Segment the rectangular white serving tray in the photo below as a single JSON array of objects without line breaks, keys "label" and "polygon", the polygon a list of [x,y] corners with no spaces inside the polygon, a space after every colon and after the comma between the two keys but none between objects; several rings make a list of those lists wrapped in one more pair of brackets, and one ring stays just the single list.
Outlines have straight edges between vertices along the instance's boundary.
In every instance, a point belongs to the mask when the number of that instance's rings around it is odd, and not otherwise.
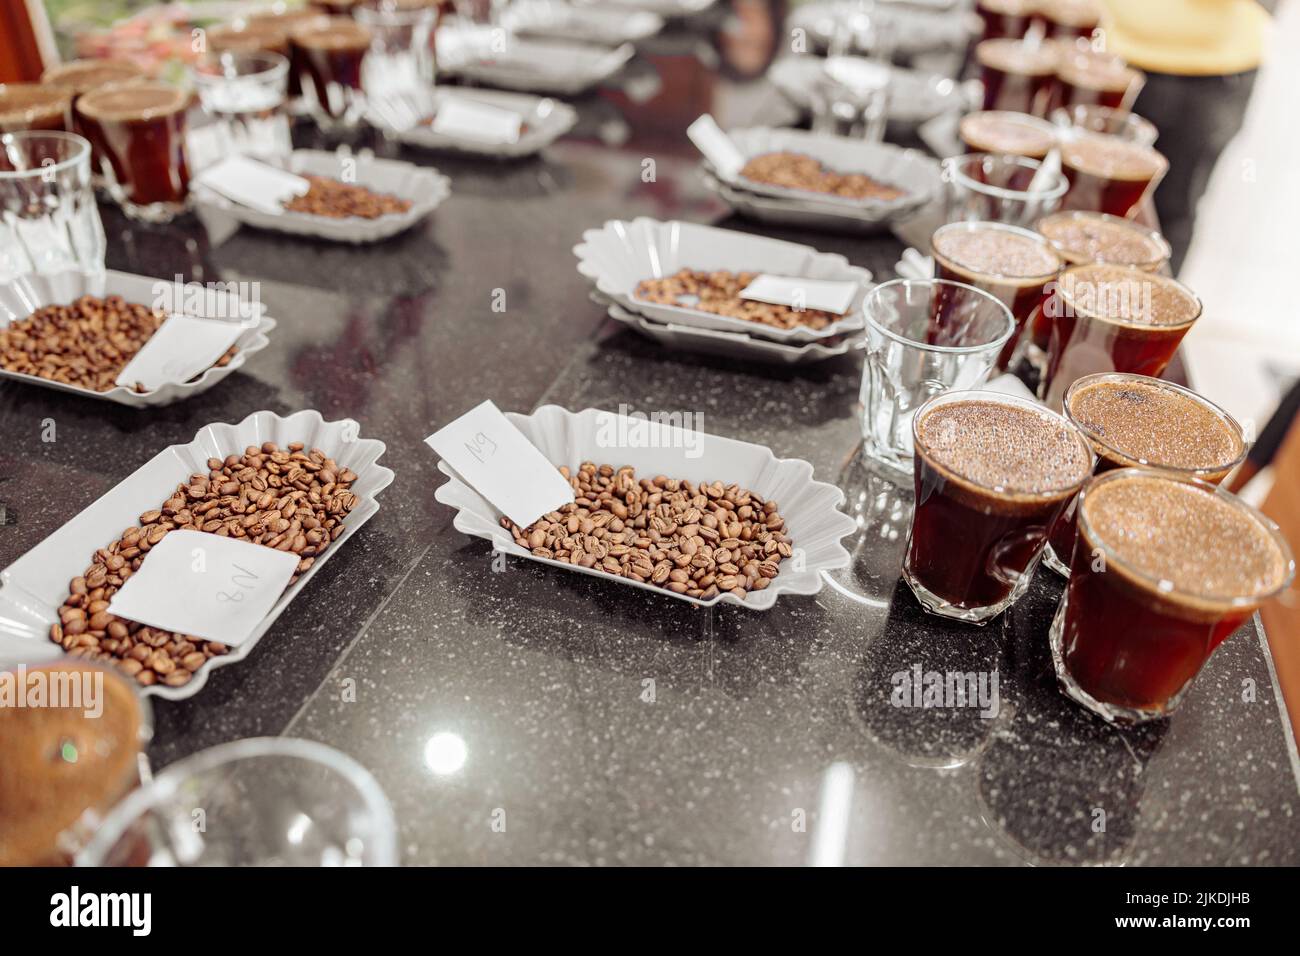
[{"label": "rectangular white serving tray", "polygon": [[159,507],[190,474],[207,472],[207,459],[242,453],[247,446],[271,441],[282,446],[301,440],[308,449],[318,448],[358,475],[351,489],[360,500],[343,521],[344,532],[282,596],[251,636],[222,656],[211,659],[186,685],[174,688],[156,684],[142,689],[145,694],[176,700],[191,697],[205,685],[211,669],[231,665],[247,657],[273,623],[316,573],[379,508],[377,495],[393,481],[393,471],[376,463],[386,448],[382,441],[359,438],[357,422],[347,419],[327,423],[316,410],[302,410],[285,418],[267,410],[253,413],[238,424],[216,423],[203,427],[191,442],[166,448],[0,573],[0,667],[60,658],[64,651],[47,636],[68,593],[69,582],[89,565],[96,550],[111,543],[144,512]]}]

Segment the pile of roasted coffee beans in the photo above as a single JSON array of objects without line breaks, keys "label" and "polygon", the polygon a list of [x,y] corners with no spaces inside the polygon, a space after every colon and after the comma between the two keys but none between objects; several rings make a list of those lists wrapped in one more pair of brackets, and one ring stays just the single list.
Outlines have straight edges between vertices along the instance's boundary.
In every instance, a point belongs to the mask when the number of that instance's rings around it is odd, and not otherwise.
[{"label": "pile of roasted coffee beans", "polygon": [[291,199],[283,203],[285,210],[330,218],[342,218],[353,217],[373,219],[387,215],[404,213],[411,208],[412,202],[389,194],[376,193],[364,187],[321,176],[303,175],[310,182],[310,190],[305,194]]},{"label": "pile of roasted coffee beans", "polygon": [[[98,297],[86,295],[67,305],[46,306],[0,330],[0,367],[11,372],[41,377],[52,381],[102,392],[113,390],[118,375],[166,319],[166,313],[141,304],[129,303],[119,296]],[[225,367],[238,351],[233,345],[215,364]]]},{"label": "pile of roasted coffee beans", "polygon": [[906,195],[903,191],[862,173],[841,173],[825,168],[817,158],[802,154],[786,152],[776,152],[761,155],[749,160],[741,170],[740,175],[755,182],[791,189],[829,194],[859,200],[893,200]]},{"label": "pile of roasted coffee beans", "polygon": [[147,626],[116,617],[107,611],[111,597],[141,565],[148,551],[173,529],[187,529],[234,537],[299,555],[299,564],[290,586],[343,531],[342,521],[359,499],[349,490],[357,475],[317,449],[306,451],[302,442],[290,443],[285,450],[270,442],[246,448],[244,454],[208,459],[208,474],[192,474],[159,509],[141,514],[138,525],[125,529],[117,540],[98,551],[83,574],[74,578],[49,637],[76,658],[112,663],[143,685],[161,683],[175,687],[185,685],[208,659],[227,653],[225,644]]},{"label": "pile of roasted coffee beans", "polygon": [[726,591],[742,599],[751,591],[765,589],[779,572],[781,562],[793,554],[793,546],[777,504],[735,484],[699,483],[660,476],[638,480],[632,468],[584,462],[573,475],[566,466],[559,469],[574,489],[575,501],[522,529],[504,517],[500,525],[510,531],[516,543],[536,555],[655,585],[706,601]]},{"label": "pile of roasted coffee beans", "polygon": [[[841,316],[819,310],[797,309],[788,306],[743,299],[739,295],[760,273],[719,271],[710,272],[681,269],[674,275],[659,279],[641,280],[636,289],[636,297],[648,301],[668,305],[684,306],[727,317],[749,321],[786,330],[804,326],[817,330],[824,329],[838,320]],[[685,296],[693,297],[696,301],[682,301]]]}]

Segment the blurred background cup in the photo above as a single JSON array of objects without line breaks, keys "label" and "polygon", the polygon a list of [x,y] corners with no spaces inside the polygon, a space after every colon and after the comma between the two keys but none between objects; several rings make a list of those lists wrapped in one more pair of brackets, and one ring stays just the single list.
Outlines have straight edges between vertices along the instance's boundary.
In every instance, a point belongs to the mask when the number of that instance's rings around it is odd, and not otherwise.
[{"label": "blurred background cup", "polygon": [[947,389],[972,389],[984,382],[1015,327],[1010,311],[994,296],[963,283],[941,279],[895,279],[873,287],[864,299],[863,308],[867,323],[866,354],[860,397],[863,408],[864,455],[894,476],[911,476],[913,466],[912,415],[926,400]]},{"label": "blurred background cup", "polygon": [[1062,42],[1054,44],[1057,54],[1054,86],[1051,97],[1053,107],[1080,105],[1098,105],[1127,110],[1132,106],[1146,81],[1145,74],[1129,65],[1117,55],[1098,50],[1086,42]]},{"label": "blurred background cup", "polygon": [[[372,775],[352,758],[323,744],[289,738],[251,738],[211,748],[172,764],[117,805],[76,859],[79,866],[396,866],[396,826],[388,800]],[[196,827],[196,811],[202,811],[203,828]]]},{"label": "blurred background cup", "polygon": [[1067,107],[1059,107],[1051,112],[1051,122],[1061,129],[1104,134],[1143,146],[1153,146],[1158,136],[1157,128],[1148,120],[1130,111],[1092,104],[1077,104]]},{"label": "blurred background cup", "polygon": [[1100,0],[1034,0],[1034,19],[1041,23],[1045,36],[1056,39],[1090,39],[1100,26],[1101,16]]},{"label": "blurred background cup", "polygon": [[1043,117],[1047,114],[1056,82],[1057,53],[1055,44],[1030,42],[1007,38],[998,38],[983,41],[976,45],[974,52],[983,93],[982,109],[1021,112]]},{"label": "blurred background cup", "polygon": [[71,129],[71,93],[63,88],[33,83],[9,83],[0,85],[0,133],[28,130],[44,130],[65,131]]},{"label": "blurred background cup", "polygon": [[72,269],[92,273],[103,272],[106,242],[91,183],[90,144],[80,135],[57,131],[24,131],[0,134],[0,260],[0,282],[31,273],[50,274]]},{"label": "blurred background cup", "polygon": [[1152,196],[1169,168],[1169,161],[1153,147],[1115,136],[1081,131],[1076,128],[1072,135],[1062,136],[1060,148],[1062,168],[1069,182],[1069,188],[1063,200],[1064,208],[1096,211],[1129,218],[1137,216],[1146,200]]},{"label": "blurred background cup", "polygon": [[67,90],[71,96],[72,131],[89,139],[92,147],[92,180],[98,188],[104,184],[98,170],[103,158],[95,143],[95,138],[77,110],[77,104],[84,94],[110,84],[138,82],[147,79],[144,71],[133,63],[118,59],[80,59],[49,67],[42,75],[41,81],[43,85]]},{"label": "blurred background cup", "polygon": [[888,117],[891,70],[888,63],[857,56],[834,56],[828,58],[811,87],[812,126],[813,132],[875,142],[883,141]]},{"label": "blurred background cup", "polygon": [[431,0],[374,0],[355,8],[353,15],[371,34],[370,52],[365,61],[363,86],[370,95],[387,95],[398,91],[421,90],[432,86],[435,80],[434,32],[440,11]]},{"label": "blurred background cup", "polygon": [[371,31],[349,17],[331,17],[321,21],[313,21],[292,30],[290,34],[291,68],[298,78],[308,110],[321,128],[328,131],[355,129],[365,109],[363,86],[363,65],[371,46]]},{"label": "blurred background cup", "polygon": [[993,110],[971,112],[962,117],[958,126],[959,137],[971,153],[983,153],[1018,156],[1039,161],[1043,160],[1056,144],[1058,128],[1044,119],[1023,113]]},{"label": "blurred background cup", "polygon": [[947,222],[978,221],[1000,222],[1025,228],[1058,208],[1069,187],[1066,177],[1060,171],[1048,171],[1038,181],[1039,188],[1031,189],[1042,163],[1036,160],[1009,154],[973,153],[944,159],[942,166],[945,201],[945,218]]},{"label": "blurred background cup", "polygon": [[[4,667],[4,679],[14,687],[21,681],[29,695],[39,687],[45,688],[44,706],[0,706],[0,784],[0,866],[51,866],[68,864],[113,805],[141,781],[141,751],[152,735],[151,712],[133,680],[126,680],[114,669],[67,658],[54,663]],[[66,637],[70,650],[87,650],[73,646],[78,637]]]},{"label": "blurred background cup", "polygon": [[285,56],[272,52],[228,50],[206,54],[191,67],[191,75],[203,110],[212,120],[221,155],[240,153],[266,156],[286,154],[292,150],[288,120],[284,109],[287,102],[289,63]]},{"label": "blurred background cup", "polygon": [[1041,0],[976,0],[975,10],[980,18],[982,27],[981,39],[991,39],[1004,38],[1019,39],[1024,37]]},{"label": "blurred background cup", "polygon": [[166,223],[188,207],[190,167],[186,138],[188,130],[187,113],[191,98],[189,93],[169,84],[152,81],[108,84],[81,96],[76,108],[88,135],[100,156],[100,171],[108,192],[130,218],[157,223]]}]

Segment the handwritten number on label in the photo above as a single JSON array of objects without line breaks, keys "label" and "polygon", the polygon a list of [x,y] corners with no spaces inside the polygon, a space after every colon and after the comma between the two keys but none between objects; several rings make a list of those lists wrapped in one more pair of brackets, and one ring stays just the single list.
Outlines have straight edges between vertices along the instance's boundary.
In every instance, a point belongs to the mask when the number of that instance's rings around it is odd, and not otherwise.
[{"label": "handwritten number on label", "polygon": [[471,440],[465,443],[466,450],[476,458],[481,464],[497,452],[498,447],[497,443],[481,431],[476,433]]},{"label": "handwritten number on label", "polygon": [[257,575],[243,567],[236,564],[232,566],[240,573],[232,574],[230,583],[241,590],[223,591],[217,591],[217,600],[224,602],[241,602],[245,596],[244,591],[253,589],[259,579]]}]

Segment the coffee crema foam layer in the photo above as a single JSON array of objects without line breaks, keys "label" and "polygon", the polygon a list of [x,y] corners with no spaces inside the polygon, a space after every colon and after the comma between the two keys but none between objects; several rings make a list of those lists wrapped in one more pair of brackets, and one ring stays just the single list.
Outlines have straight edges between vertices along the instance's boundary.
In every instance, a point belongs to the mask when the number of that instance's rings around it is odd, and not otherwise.
[{"label": "coffee crema foam layer", "polygon": [[1076,87],[1109,92],[1125,92],[1139,77],[1138,71],[1111,55],[1071,48],[1069,53],[1062,55],[1057,73],[1062,81]]},{"label": "coffee crema foam layer", "polygon": [[[29,666],[26,673],[29,687],[40,671],[48,688],[67,681],[99,680],[103,692],[99,717],[88,717],[86,700],[76,702],[84,706],[0,706],[0,818],[6,825],[0,829],[0,866],[61,864],[56,852],[57,836],[77,821],[87,808],[104,809],[130,786],[134,778],[142,721],[140,706],[127,685],[110,672],[69,661],[43,666]],[[17,680],[19,672],[11,670],[8,680]],[[76,756],[66,760],[69,750]]]},{"label": "coffee crema foam layer", "polygon": [[1104,263],[1098,263],[1071,268],[1059,279],[1059,288],[1067,303],[1080,313],[1115,324],[1148,327],[1175,327],[1191,323],[1200,313],[1200,302],[1174,280],[1130,267]]},{"label": "coffee crema foam layer", "polygon": [[183,111],[188,103],[188,95],[178,88],[159,83],[121,83],[99,88],[83,95],[78,102],[77,109],[91,119],[122,122],[143,121],[164,117]]},{"label": "coffee crema foam layer", "polygon": [[67,89],[27,83],[0,84],[0,121],[9,122],[34,121],[38,119],[61,116],[71,104],[71,93]]},{"label": "coffee crema foam layer", "polygon": [[1110,550],[1115,560],[1106,571],[1129,570],[1150,579],[1140,584],[1164,600],[1174,600],[1168,588],[1150,582],[1167,582],[1175,592],[1191,601],[1229,604],[1237,600],[1260,600],[1283,585],[1287,575],[1287,559],[1270,532],[1251,514],[1214,493],[1190,484],[1152,476],[1139,475],[1100,483],[1085,491],[1080,521],[1089,538]]},{"label": "coffee crema foam layer", "polygon": [[339,18],[322,25],[310,25],[296,29],[290,35],[291,41],[303,47],[326,51],[346,51],[367,50],[371,42],[371,33],[366,28],[349,20]]},{"label": "coffee crema foam layer", "polygon": [[1057,52],[1045,43],[1035,49],[1019,40],[1004,38],[981,41],[975,48],[976,59],[982,65],[1008,73],[1039,76],[1053,74],[1057,64]]},{"label": "coffee crema foam layer", "polygon": [[977,226],[973,228],[959,228],[940,230],[933,239],[933,251],[957,267],[980,277],[990,276],[1017,279],[1042,279],[1054,275],[1061,267],[1060,259],[1045,242],[1024,234],[993,226]]},{"label": "coffee crema foam layer", "polygon": [[1129,181],[1145,181],[1153,178],[1167,166],[1166,158],[1152,147],[1130,142],[1105,134],[1087,133],[1061,143],[1061,156],[1063,164],[1086,174],[1105,179]]},{"label": "coffee crema foam layer", "polygon": [[1153,268],[1165,259],[1166,251],[1161,242],[1148,230],[1126,220],[1117,220],[1098,213],[1084,213],[1064,212],[1046,217],[1038,223],[1037,230],[1051,242],[1063,256],[1079,264],[1099,262]]},{"label": "coffee crema foam layer", "polygon": [[[1087,385],[1071,395],[1069,411],[1072,419],[1094,443],[1099,454],[1123,464],[1146,463],[1155,467],[1221,473],[1238,461],[1244,446],[1241,436],[1220,414],[1206,404],[1172,387],[1138,380],[1124,381],[1102,381]],[[1124,460],[1116,459],[1117,452]]]},{"label": "coffee crema foam layer", "polygon": [[917,426],[918,449],[928,461],[976,486],[1014,496],[1018,493],[1033,496],[1071,493],[1091,472],[1093,463],[1080,435],[1069,425],[1047,414],[1003,401],[972,399],[939,404],[926,413]]},{"label": "coffee crema foam layer", "polygon": [[1031,156],[1045,156],[1056,142],[1054,132],[1035,124],[1029,116],[1022,120],[1014,114],[998,111],[970,113],[960,121],[959,132],[962,139],[973,148],[990,153],[1007,153]]},{"label": "coffee crema foam layer", "polygon": [[130,62],[122,60],[94,59],[72,61],[46,70],[41,82],[69,90],[78,95],[111,83],[122,82],[144,77],[144,71]]}]

